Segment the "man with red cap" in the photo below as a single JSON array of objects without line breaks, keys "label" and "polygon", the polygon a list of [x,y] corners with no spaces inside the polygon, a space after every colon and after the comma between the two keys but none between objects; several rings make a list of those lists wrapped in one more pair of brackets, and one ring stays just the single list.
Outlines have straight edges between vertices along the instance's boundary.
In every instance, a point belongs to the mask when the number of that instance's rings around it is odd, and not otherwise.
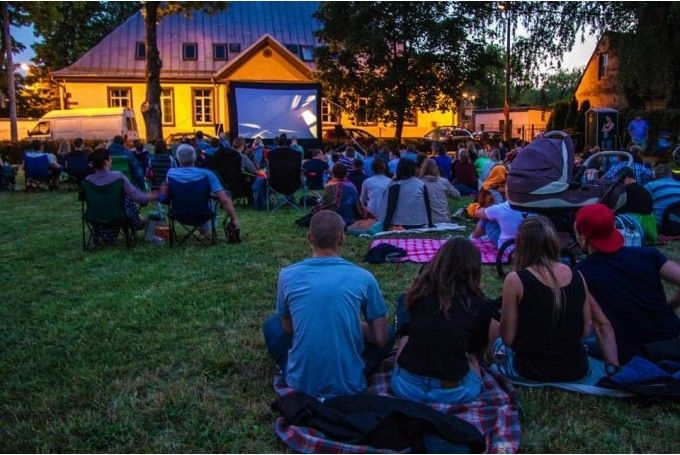
[{"label": "man with red cap", "polygon": [[669,340],[680,337],[680,320],[673,310],[680,305],[680,291],[667,300],[662,280],[680,285],[680,264],[670,260],[656,248],[646,247],[624,247],[623,235],[615,228],[614,213],[604,204],[595,204],[582,207],[577,213],[574,228],[578,242],[589,255],[576,266],[585,278],[588,288],[613,326],[617,344],[619,359],[622,365],[640,352],[643,344]]}]

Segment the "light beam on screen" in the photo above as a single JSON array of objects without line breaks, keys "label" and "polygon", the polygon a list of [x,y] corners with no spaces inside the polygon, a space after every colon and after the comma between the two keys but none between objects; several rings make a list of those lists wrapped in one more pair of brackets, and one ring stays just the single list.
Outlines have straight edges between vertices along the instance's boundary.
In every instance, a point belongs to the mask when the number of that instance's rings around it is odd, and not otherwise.
[{"label": "light beam on screen", "polygon": [[237,135],[252,139],[257,136],[264,138],[274,138],[282,132],[300,139],[316,139],[318,126],[317,118],[319,94],[317,87],[303,86],[299,87],[267,85],[261,87],[245,86],[234,86],[232,91],[235,110],[234,122]]}]

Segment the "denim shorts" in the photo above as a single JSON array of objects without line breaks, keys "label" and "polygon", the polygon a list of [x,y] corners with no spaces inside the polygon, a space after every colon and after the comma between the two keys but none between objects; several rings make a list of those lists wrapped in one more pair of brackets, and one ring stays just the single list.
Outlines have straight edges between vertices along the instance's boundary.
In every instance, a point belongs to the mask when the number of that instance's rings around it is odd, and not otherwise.
[{"label": "denim shorts", "polygon": [[442,387],[442,381],[438,379],[417,375],[409,372],[396,364],[392,372],[391,381],[391,387],[392,391],[396,396],[424,403],[445,403],[452,404],[467,403],[473,401],[478,397],[482,390],[482,381],[480,377],[474,370],[470,369],[466,375],[459,382],[458,387],[454,387],[448,388]]}]

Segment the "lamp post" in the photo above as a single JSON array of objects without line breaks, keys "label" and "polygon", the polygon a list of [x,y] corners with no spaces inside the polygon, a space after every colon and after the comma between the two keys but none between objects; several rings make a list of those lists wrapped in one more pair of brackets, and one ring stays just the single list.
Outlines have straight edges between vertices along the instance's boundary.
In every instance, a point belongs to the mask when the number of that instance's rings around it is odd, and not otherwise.
[{"label": "lamp post", "polygon": [[511,135],[510,120],[509,90],[510,86],[510,51],[511,29],[511,25],[510,2],[505,1],[500,3],[499,1],[498,8],[505,13],[506,17],[505,32],[505,74],[504,97],[504,104],[503,108],[504,120],[504,130],[503,135],[505,140],[509,140]]}]

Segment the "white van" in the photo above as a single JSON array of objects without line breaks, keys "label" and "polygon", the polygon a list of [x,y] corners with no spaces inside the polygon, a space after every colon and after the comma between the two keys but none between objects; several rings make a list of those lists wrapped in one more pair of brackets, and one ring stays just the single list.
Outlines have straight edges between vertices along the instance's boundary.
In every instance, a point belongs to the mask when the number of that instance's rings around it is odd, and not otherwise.
[{"label": "white van", "polygon": [[92,108],[50,111],[41,118],[33,129],[28,132],[29,139],[48,140],[73,140],[77,138],[97,140],[108,140],[117,135],[126,136],[131,141],[139,137],[134,111],[128,108],[120,107],[112,108]]}]

